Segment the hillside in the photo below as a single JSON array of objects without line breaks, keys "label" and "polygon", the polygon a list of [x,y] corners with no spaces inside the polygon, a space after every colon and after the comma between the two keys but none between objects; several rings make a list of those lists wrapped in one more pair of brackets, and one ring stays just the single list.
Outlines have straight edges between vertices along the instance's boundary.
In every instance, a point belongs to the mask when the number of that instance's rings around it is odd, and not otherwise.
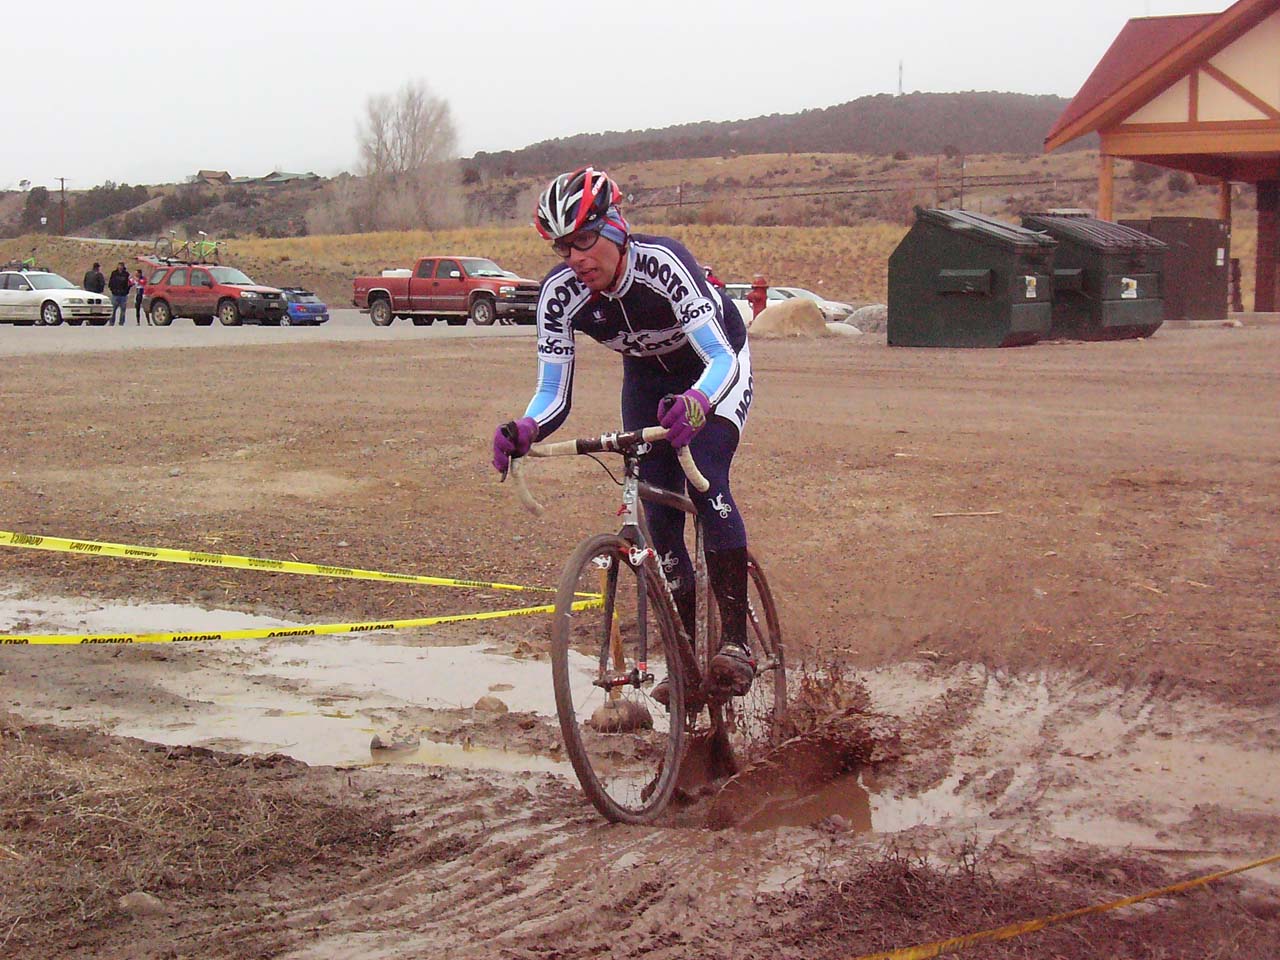
[{"label": "hillside", "polygon": [[[650,130],[586,134],[536,143],[519,150],[477,154],[463,166],[479,176],[542,174],[573,167],[587,159],[607,167],[623,161],[681,159],[752,154],[819,153],[891,155],[895,153],[1040,153],[1044,136],[1069,102],[1062,97],[989,92],[873,95],[827,108],[734,121],[706,121]],[[1096,147],[1096,140],[1083,137],[1073,149]]]}]

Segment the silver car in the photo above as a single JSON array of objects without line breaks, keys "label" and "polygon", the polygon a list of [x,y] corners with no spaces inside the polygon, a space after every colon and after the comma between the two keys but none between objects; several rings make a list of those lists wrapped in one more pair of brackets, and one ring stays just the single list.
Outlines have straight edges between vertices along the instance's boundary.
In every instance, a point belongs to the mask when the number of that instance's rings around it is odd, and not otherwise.
[{"label": "silver car", "polygon": [[827,322],[845,322],[854,309],[851,304],[827,300],[804,288],[788,287],[777,287],[770,290],[776,290],[784,297],[790,299],[797,298],[810,300],[818,305]]}]

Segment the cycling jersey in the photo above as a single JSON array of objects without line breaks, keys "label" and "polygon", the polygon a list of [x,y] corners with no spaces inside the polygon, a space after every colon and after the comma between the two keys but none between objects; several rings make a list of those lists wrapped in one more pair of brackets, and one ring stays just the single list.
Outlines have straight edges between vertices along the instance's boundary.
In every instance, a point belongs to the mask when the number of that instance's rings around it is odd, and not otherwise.
[{"label": "cycling jersey", "polygon": [[705,274],[682,243],[670,238],[631,234],[618,283],[608,293],[594,293],[574,275],[567,263],[553,268],[542,281],[537,313],[539,370],[537,390],[525,413],[539,424],[539,437],[546,437],[563,423],[571,406],[575,332],[580,332],[623,355],[629,376],[649,372],[663,380],[685,381],[709,398],[713,410],[742,429],[750,399],[746,327],[734,304],[708,283]]}]

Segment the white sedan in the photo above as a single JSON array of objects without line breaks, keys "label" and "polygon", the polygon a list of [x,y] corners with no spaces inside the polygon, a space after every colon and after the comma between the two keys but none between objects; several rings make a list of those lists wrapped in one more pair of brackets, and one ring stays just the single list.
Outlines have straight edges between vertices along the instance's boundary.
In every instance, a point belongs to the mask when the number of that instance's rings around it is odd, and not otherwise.
[{"label": "white sedan", "polygon": [[771,287],[769,292],[776,290],[786,299],[799,298],[811,300],[817,304],[828,322],[845,322],[854,309],[851,304],[827,300],[804,288],[786,287]]},{"label": "white sedan", "polygon": [[59,275],[42,271],[12,270],[0,272],[0,321],[24,324],[60,325],[64,319],[71,325],[78,325],[86,321],[99,326],[111,317],[112,303],[106,295],[87,292]]}]

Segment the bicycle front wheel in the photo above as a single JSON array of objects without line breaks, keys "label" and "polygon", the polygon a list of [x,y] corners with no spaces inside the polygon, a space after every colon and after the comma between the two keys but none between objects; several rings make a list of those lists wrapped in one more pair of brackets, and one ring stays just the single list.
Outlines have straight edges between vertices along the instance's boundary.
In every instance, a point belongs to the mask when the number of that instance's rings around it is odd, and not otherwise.
[{"label": "bicycle front wheel", "polygon": [[750,762],[786,737],[787,684],[784,651],[777,608],[762,567],[755,556],[748,551],[748,603],[746,632],[757,666],[757,675],[746,695],[732,698],[712,708],[712,726],[727,739],[732,750],[734,764],[741,765]]},{"label": "bicycle front wheel", "polygon": [[[632,544],[618,535],[606,534],[583,540],[567,563],[558,591],[552,638],[552,666],[557,710],[566,751],[587,797],[605,817],[614,822],[643,823],[653,820],[667,804],[676,785],[684,742],[684,679],[672,606],[664,586],[648,563],[631,564]],[[655,682],[665,675],[670,683],[667,709],[651,697]]]},{"label": "bicycle front wheel", "polygon": [[174,247],[172,239],[168,237],[160,237],[156,239],[154,246],[154,253],[157,257],[166,258],[172,256]]}]

